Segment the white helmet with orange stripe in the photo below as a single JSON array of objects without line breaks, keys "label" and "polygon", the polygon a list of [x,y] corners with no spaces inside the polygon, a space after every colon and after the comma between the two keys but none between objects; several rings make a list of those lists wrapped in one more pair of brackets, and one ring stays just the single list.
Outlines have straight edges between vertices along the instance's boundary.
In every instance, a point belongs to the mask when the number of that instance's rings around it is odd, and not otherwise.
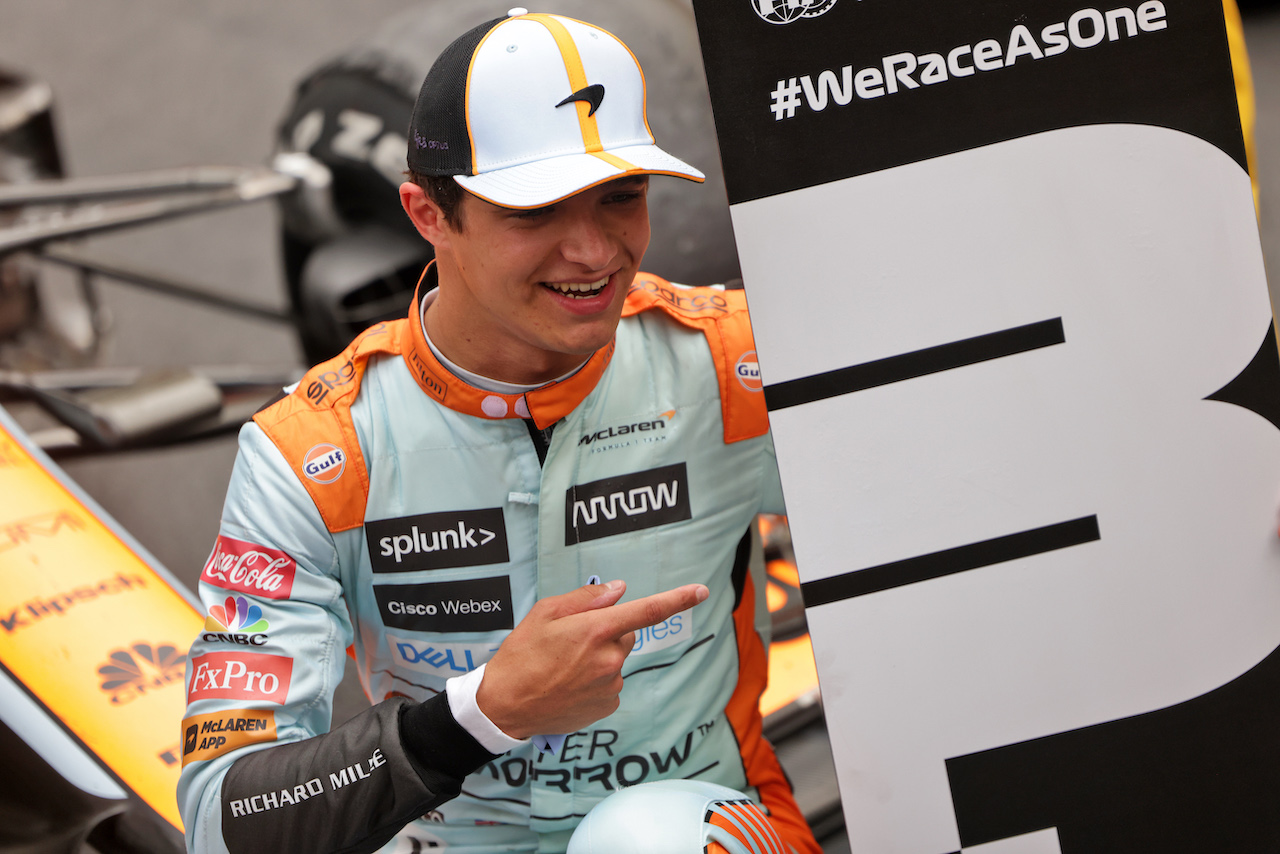
[{"label": "white helmet with orange stripe", "polygon": [[591,810],[574,833],[566,854],[738,854],[790,854],[790,849],[783,842],[762,810],[743,793],[716,784],[686,780],[668,780],[643,784],[623,789],[607,798]]}]

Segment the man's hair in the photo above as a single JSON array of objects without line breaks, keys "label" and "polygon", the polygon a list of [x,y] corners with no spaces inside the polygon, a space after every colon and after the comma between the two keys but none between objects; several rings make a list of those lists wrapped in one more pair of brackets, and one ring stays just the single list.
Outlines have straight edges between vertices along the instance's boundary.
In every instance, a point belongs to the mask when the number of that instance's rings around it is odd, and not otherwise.
[{"label": "man's hair", "polygon": [[461,232],[463,227],[461,205],[465,191],[452,176],[433,176],[420,173],[409,169],[407,174],[410,181],[422,188],[430,200],[441,209],[445,223],[455,231]]}]

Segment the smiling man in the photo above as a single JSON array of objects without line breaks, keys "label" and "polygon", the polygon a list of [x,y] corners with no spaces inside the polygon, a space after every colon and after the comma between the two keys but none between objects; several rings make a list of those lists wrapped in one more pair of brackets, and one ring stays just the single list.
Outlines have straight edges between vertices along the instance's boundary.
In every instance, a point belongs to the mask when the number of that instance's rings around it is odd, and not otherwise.
[{"label": "smiling man", "polygon": [[[657,147],[647,127],[643,74],[628,48],[604,30],[568,18],[517,11],[470,30],[445,50],[424,82],[412,121],[403,207],[435,253],[406,319],[370,329],[245,427],[215,550],[201,578],[201,596],[222,621],[191,648],[180,799],[192,851],[415,851],[438,846],[461,852],[563,851],[573,829],[592,806],[619,788],[668,777],[706,780],[747,792],[764,805],[781,836],[798,853],[818,852],[761,728],[768,620],[762,581],[749,570],[750,528],[757,512],[783,509],[742,294],[676,285],[638,272],[649,238],[647,192],[650,175],[703,176]],[[373,708],[330,732],[330,710],[345,651],[353,656]]]}]

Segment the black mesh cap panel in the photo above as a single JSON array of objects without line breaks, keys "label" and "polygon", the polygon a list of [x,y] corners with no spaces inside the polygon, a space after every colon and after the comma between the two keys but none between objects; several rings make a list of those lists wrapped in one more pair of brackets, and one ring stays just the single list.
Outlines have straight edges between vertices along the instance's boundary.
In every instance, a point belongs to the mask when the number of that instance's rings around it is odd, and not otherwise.
[{"label": "black mesh cap panel", "polygon": [[483,38],[498,24],[508,19],[504,16],[476,26],[450,44],[432,66],[422,85],[410,123],[407,161],[411,170],[422,174],[438,176],[471,174],[472,154],[466,119],[465,87],[472,56]]}]

